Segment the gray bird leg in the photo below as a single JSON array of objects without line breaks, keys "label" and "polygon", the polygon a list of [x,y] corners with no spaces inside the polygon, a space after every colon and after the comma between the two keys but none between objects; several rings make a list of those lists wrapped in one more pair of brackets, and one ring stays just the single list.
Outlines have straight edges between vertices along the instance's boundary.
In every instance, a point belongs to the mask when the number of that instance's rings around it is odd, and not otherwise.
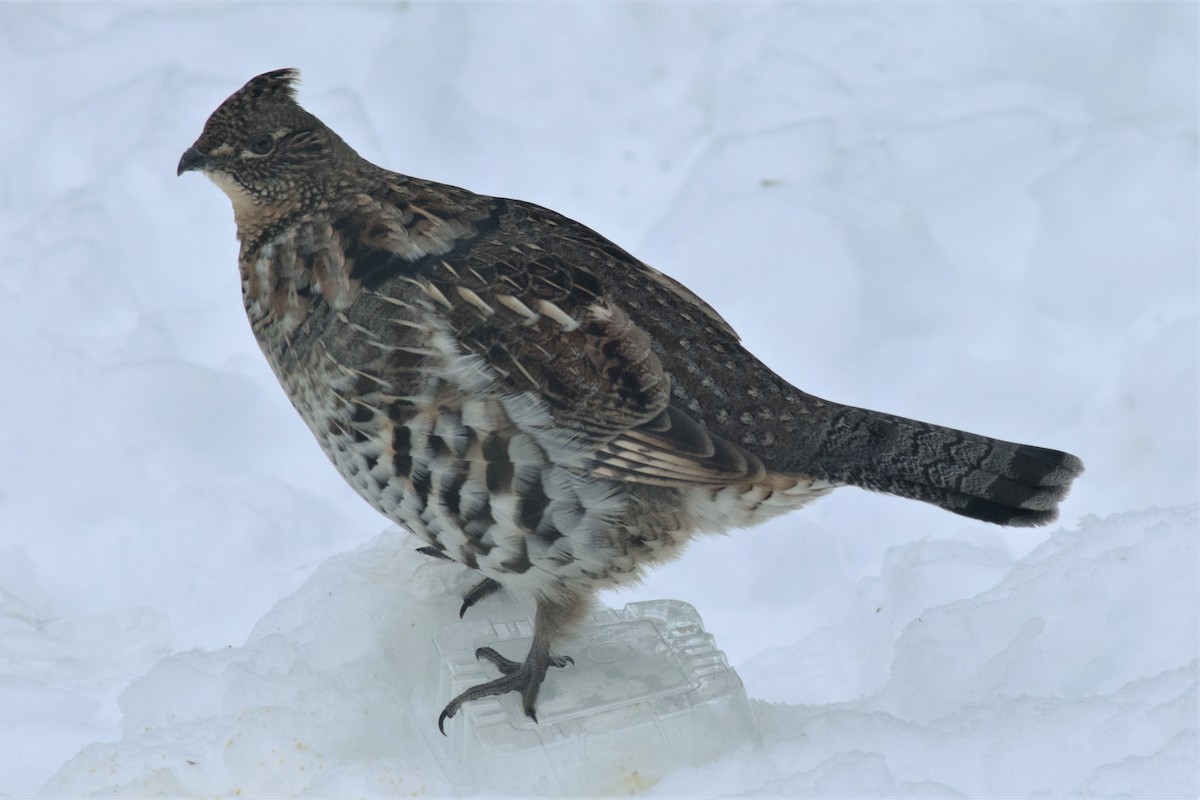
[{"label": "gray bird leg", "polygon": [[536,723],[536,703],[541,685],[550,667],[562,667],[574,663],[572,658],[552,656],[550,652],[551,641],[558,638],[565,625],[577,617],[585,604],[574,601],[566,606],[552,604],[539,599],[535,616],[533,644],[523,662],[517,662],[502,656],[492,648],[479,648],[475,654],[477,659],[484,659],[501,671],[501,677],[467,689],[449,702],[440,714],[438,722],[439,731],[445,735],[444,722],[455,716],[464,703],[514,691],[521,693],[523,712]]}]

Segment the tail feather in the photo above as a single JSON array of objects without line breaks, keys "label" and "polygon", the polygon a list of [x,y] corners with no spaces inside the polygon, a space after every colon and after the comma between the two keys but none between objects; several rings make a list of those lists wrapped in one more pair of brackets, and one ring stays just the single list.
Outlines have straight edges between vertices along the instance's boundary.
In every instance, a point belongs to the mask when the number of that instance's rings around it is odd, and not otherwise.
[{"label": "tail feather", "polygon": [[908,419],[845,406],[833,407],[815,447],[802,452],[808,468],[797,465],[796,471],[839,482],[931,503],[957,514],[1002,525],[1035,526],[1053,522],[1073,480],[1084,470],[1080,459],[1062,451],[1004,441]]}]

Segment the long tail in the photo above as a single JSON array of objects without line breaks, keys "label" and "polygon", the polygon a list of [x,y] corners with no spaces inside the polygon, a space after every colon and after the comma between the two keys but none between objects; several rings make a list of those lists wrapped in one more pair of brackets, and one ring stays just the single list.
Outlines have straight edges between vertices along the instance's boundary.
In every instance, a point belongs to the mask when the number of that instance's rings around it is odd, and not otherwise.
[{"label": "long tail", "polygon": [[829,403],[822,408],[825,424],[798,449],[796,471],[838,482],[927,502],[967,517],[1003,525],[1032,526],[1047,524],[1057,517],[1059,502],[1065,497],[1072,481],[1084,470],[1080,459],[1066,452],[998,440],[962,431],[857,408]]}]

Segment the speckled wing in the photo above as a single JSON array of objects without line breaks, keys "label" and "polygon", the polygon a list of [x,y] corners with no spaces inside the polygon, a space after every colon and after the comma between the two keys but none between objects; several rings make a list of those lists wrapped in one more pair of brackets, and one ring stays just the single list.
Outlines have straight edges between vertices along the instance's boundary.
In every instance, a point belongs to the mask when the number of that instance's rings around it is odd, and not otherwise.
[{"label": "speckled wing", "polygon": [[[450,238],[435,252],[413,258],[389,243],[413,238],[382,235],[364,220],[348,255],[355,264],[351,274],[376,292],[411,292],[415,285],[435,303],[464,354],[480,358],[508,393],[528,392],[539,398],[557,425],[594,451],[592,468],[599,474],[627,481],[662,485],[731,483],[759,477],[766,471],[758,458],[707,431],[703,425],[670,404],[671,385],[649,338],[604,291],[595,270],[613,267],[614,245],[553,212],[530,204],[478,196],[445,198],[448,187],[429,185],[424,193],[414,193],[412,185],[386,199],[403,210],[403,220],[426,220],[426,230],[442,227]],[[621,252],[632,269],[640,269],[731,333],[732,329],[708,305],[673,281]],[[455,207],[454,224],[442,223],[441,209]]]}]

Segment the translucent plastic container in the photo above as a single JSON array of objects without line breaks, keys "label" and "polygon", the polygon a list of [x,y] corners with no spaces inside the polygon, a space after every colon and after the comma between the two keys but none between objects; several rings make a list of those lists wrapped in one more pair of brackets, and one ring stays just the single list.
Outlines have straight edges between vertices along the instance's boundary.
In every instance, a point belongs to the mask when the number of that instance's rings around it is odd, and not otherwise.
[{"label": "translucent plastic container", "polygon": [[[575,664],[549,671],[537,702],[538,724],[524,716],[517,693],[469,702],[446,725],[446,737],[439,736],[435,726],[422,726],[449,779],[464,791],[531,793],[626,793],[651,785],[672,768],[703,763],[735,748],[758,741],[757,726],[741,682],[690,605],[673,599],[629,604],[623,610],[606,610],[593,615],[572,639],[564,641],[555,652],[573,657]],[[522,660],[533,638],[530,619],[506,622],[468,621],[444,627],[435,637],[438,681],[435,697],[412,702],[426,713],[468,688],[498,676],[493,667],[474,658],[475,648],[490,645],[511,659]]]}]

